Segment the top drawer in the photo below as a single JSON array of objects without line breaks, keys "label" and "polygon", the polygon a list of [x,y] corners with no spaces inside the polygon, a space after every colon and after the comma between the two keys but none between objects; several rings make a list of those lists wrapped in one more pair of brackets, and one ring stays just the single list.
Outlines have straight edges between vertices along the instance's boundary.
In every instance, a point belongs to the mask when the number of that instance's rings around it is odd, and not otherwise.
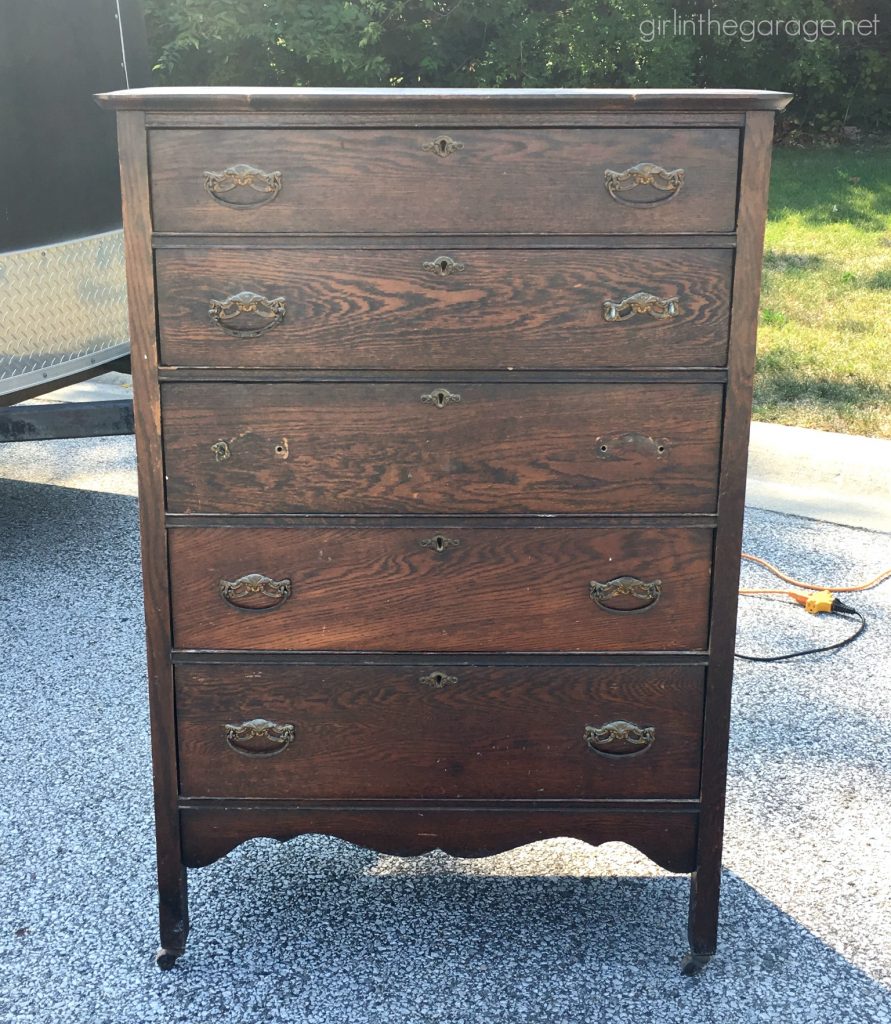
[{"label": "top drawer", "polygon": [[447,134],[431,129],[196,130],[158,129],[149,133],[154,228],[163,232],[287,232],[333,234],[468,234],[493,233],[578,234],[708,233],[734,231],[739,137],[736,129],[450,129]]}]

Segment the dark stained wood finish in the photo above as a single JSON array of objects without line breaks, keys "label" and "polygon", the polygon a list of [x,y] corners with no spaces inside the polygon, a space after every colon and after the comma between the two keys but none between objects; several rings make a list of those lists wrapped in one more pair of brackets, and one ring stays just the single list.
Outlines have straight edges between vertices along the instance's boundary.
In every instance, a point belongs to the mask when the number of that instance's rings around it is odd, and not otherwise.
[{"label": "dark stained wood finish", "polygon": [[167,537],[164,525],[164,487],[161,442],[161,418],[154,322],[155,299],[150,234],[149,182],[143,113],[121,111],[117,124],[119,145],[127,275],[135,429],[139,476],[139,506],[151,727],[161,950],[174,957],[183,952],[189,929],[186,874],[181,859],[177,801],[176,726],[173,673],[169,657],[171,642],[170,602],[167,573]]},{"label": "dark stained wood finish", "polygon": [[[723,388],[719,385],[650,385],[644,397],[633,384],[453,384],[448,377],[438,381],[386,384],[164,384],[163,395],[168,508],[173,512],[206,513],[605,513],[708,513],[714,511]],[[460,397],[441,407],[421,399],[441,390]],[[211,449],[223,440],[225,452]]]},{"label": "dark stained wood finish", "polygon": [[383,111],[395,117],[427,111],[457,112],[462,116],[484,115],[496,122],[498,114],[511,112],[533,115],[546,111],[560,114],[577,110],[596,114],[616,110],[625,116],[662,111],[674,114],[687,111],[713,114],[724,111],[781,110],[791,101],[791,94],[764,90],[713,89],[489,89],[389,88],[157,87],[98,94],[98,105],[116,109],[137,109],[141,111],[175,111],[185,115],[201,111],[248,112],[255,116],[263,111],[318,111],[350,114]]},{"label": "dark stained wood finish", "polygon": [[[691,366],[716,367],[726,364],[732,250],[470,250],[433,246],[426,250],[164,250],[156,256],[161,362],[171,365],[433,370]],[[236,337],[208,316],[209,304],[248,290],[270,298],[283,297],[288,308],[284,320],[257,337]],[[619,324],[604,320],[603,301],[618,301],[639,291],[679,300],[680,316],[662,321],[642,314]],[[423,266],[445,256],[464,268],[445,277]]]},{"label": "dark stained wood finish", "polygon": [[[422,234],[477,232],[512,233],[587,233],[722,232],[734,229],[739,135],[736,129],[453,129],[453,135],[464,147],[444,158],[421,148],[437,136],[432,129],[180,130],[154,129],[150,134],[154,227],[159,231],[346,233],[367,232]],[[241,163],[281,174],[281,191],[270,203],[239,210],[218,202],[204,190],[204,171],[218,172]],[[663,199],[658,204],[636,207],[614,200],[603,185],[605,170],[623,171],[642,162],[653,162],[668,171],[683,167],[686,181],[675,197],[644,186],[625,196],[636,201],[639,194]]]},{"label": "dark stained wood finish", "polygon": [[743,147],[738,253],[734,279],[734,304],[731,329],[731,355],[721,468],[718,527],[715,546],[715,580],[712,598],[712,656],[708,673],[702,794],[702,825],[698,840],[697,869],[692,880],[689,925],[689,939],[692,953],[708,957],[716,952],[727,762],[736,625],[748,445],[765,219],[769,186],[773,121],[771,113],[749,113]]},{"label": "dark stained wood finish", "polygon": [[412,856],[438,849],[462,858],[488,856],[532,842],[557,837],[575,837],[594,845],[614,841],[629,843],[668,871],[681,872],[694,870],[698,814],[688,811],[630,810],[594,810],[569,806],[553,808],[542,806],[513,810],[506,806],[485,805],[478,809],[450,807],[312,807],[274,808],[252,805],[229,804],[219,807],[182,809],[183,862],[191,868],[209,865],[249,838],[267,837],[285,841],[302,834],[322,833],[393,855]]},{"label": "dark stained wood finish", "polygon": [[[642,235],[624,234],[602,235],[566,234],[528,235],[457,234],[438,235],[434,240],[439,247],[445,245],[463,249],[514,250],[521,244],[523,251],[569,249],[632,249],[641,250],[684,249],[688,250],[735,248],[735,233]],[[373,249],[428,250],[431,242],[426,237],[381,233],[373,236],[350,234],[326,235],[306,235],[275,232],[261,233],[228,233],[153,232],[152,238],[154,249],[267,249],[306,250]]]},{"label": "dark stained wood finish", "polygon": [[[437,686],[429,681],[437,668],[418,663],[399,667],[356,665],[181,666],[176,670],[181,794],[193,797],[360,799],[588,799],[601,797],[695,799],[698,795],[704,672],[700,667],[512,668],[480,664],[440,672],[446,679]],[[233,750],[226,742],[224,726],[259,718],[294,725],[295,739],[278,755],[257,758]],[[586,725],[600,726],[619,720],[655,729],[655,740],[649,748],[624,756],[604,756],[588,749],[583,735]]]},{"label": "dark stained wood finish", "polygon": [[[789,94],[724,91],[244,90],[145,90],[101,97],[119,116],[127,244],[155,785],[162,968],[182,953],[188,928],[185,867],[208,864],[248,838],[323,832],[390,853],[413,855],[435,848],[478,857],[551,836],[631,843],[669,871],[692,871],[689,971],[715,953],[737,583],[760,264],[773,111],[785,107]],[[214,348],[192,287],[216,286],[253,262],[259,278],[234,288],[295,287],[304,316],[243,348]],[[621,324],[627,347],[611,347],[598,321],[584,319],[598,282],[623,283],[635,257],[697,304],[689,322]],[[304,475],[230,460],[228,477],[203,468],[187,430],[237,417],[252,445],[276,414],[298,429],[283,453],[301,452]],[[647,476],[636,452],[623,479],[585,474],[579,443],[600,415],[616,435],[666,420],[684,441],[678,461]],[[658,729],[649,751],[586,775],[597,754],[579,760],[564,738],[592,708]],[[293,747],[261,766],[214,747],[214,721],[233,707],[245,716],[299,712]],[[228,210],[203,191],[203,171],[280,159],[285,185],[275,201],[251,212]],[[644,210],[618,204],[603,190],[603,172],[642,161],[685,167],[687,182],[675,199]],[[589,580],[626,575],[663,581],[660,601],[639,614],[610,614],[589,600]],[[272,611],[234,609],[220,596],[219,581],[255,572],[292,579],[293,593]],[[462,394],[462,404],[433,410],[448,429],[345,400],[439,388]],[[402,268],[443,248],[479,276],[419,282]],[[403,472],[422,466],[429,498],[407,505],[417,481],[395,473],[380,441],[382,425]],[[165,354],[174,364],[158,368],[153,248],[158,258]],[[419,672],[457,675],[459,683],[422,693],[410,684]],[[442,132],[466,145],[442,160],[419,146]],[[476,419],[478,395],[498,396],[502,420]],[[332,494],[350,514],[302,515]],[[432,441],[458,444],[440,464],[425,453]],[[733,280],[726,370],[726,273],[732,259]],[[506,415],[526,430],[524,463],[520,444],[504,425]],[[323,408],[277,398],[328,395]],[[165,516],[165,480],[172,500],[191,510]],[[286,758],[303,756],[315,767],[301,776]],[[234,489],[243,515],[221,514]],[[421,547],[439,535],[460,544]],[[162,431],[172,456],[164,466]],[[442,419],[459,408],[465,421]]]},{"label": "dark stained wood finish", "polygon": [[[346,529],[192,529],[169,531],[175,645],[180,648],[282,650],[481,651],[606,651],[701,650],[707,646],[712,531],[703,529],[570,529],[550,528],[478,529],[445,525],[437,533],[460,543],[441,552],[420,544],[436,534],[412,528]],[[645,581],[662,580],[662,596],[649,610],[636,613],[611,613],[595,606],[589,595],[590,580],[606,581],[632,575]],[[219,595],[219,582],[254,573],[292,581],[292,596],[277,608],[262,610],[235,609]]]}]

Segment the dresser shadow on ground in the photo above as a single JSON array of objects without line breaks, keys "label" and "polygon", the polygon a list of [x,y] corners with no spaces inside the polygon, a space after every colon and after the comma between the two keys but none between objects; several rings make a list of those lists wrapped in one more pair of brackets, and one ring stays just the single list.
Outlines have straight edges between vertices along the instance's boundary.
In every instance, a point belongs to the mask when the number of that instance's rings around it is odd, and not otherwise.
[{"label": "dresser shadow on ground", "polygon": [[[577,841],[551,840],[484,860],[455,860],[439,852],[413,859],[384,857],[328,837],[306,836],[282,845],[270,840],[252,841],[215,865],[192,875],[194,921],[199,930],[180,966],[189,977],[209,979],[222,968],[248,979],[259,963],[294,995],[328,992],[330,1020],[353,1020],[344,1001],[358,1000],[370,1020],[530,1020],[692,1021],[721,1019],[771,1021],[789,1018],[816,1022],[881,1020],[881,1008],[891,1009],[890,993],[734,874],[725,870],[720,951],[701,977],[689,980],[678,973],[678,959],[686,947],[683,927],[688,889],[686,877],[665,875],[619,843],[595,850]],[[427,1007],[429,1015],[413,1016],[410,1007]],[[615,874],[636,864],[643,874]],[[234,907],[227,896],[236,890],[241,895]]]}]

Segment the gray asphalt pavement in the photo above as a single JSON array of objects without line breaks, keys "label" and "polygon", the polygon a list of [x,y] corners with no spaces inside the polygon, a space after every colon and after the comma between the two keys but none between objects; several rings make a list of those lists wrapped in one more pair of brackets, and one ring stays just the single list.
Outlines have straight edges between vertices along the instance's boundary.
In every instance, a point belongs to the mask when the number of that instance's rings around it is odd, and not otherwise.
[{"label": "gray asphalt pavement", "polygon": [[[551,1024],[555,1022],[880,1024],[891,1021],[891,834],[887,814],[891,761],[891,585],[849,600],[870,619],[866,636],[840,653],[773,665],[740,664],[736,680],[720,953],[699,979],[679,976],[688,885],[619,843],[593,849],[575,841],[552,840],[478,862],[434,855],[409,860],[383,856],[325,837],[249,842],[213,866],[191,873],[193,929],[187,954],[172,973],[157,972],[149,752],[132,439],[122,438],[0,446],[0,788],[0,1022],[6,1024],[266,1024],[273,1021],[390,1024]],[[863,580],[891,564],[891,536],[750,509],[745,547],[800,575],[839,582]],[[834,640],[849,627],[772,601],[743,601],[738,647],[755,654]],[[751,585],[771,585],[760,569],[745,567]]]}]

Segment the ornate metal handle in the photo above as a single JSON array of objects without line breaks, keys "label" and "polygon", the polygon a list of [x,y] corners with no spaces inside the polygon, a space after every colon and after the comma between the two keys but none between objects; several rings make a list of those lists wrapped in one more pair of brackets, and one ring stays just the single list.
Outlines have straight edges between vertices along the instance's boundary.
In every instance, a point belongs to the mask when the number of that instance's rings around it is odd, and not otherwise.
[{"label": "ornate metal handle", "polygon": [[[284,297],[269,298],[250,291],[243,291],[221,300],[212,300],[208,310],[209,318],[221,328],[234,336],[247,338],[259,336],[284,320],[286,313],[286,303]],[[239,321],[240,317],[248,317],[247,321]]]},{"label": "ornate metal handle", "polygon": [[419,542],[421,547],[428,548],[440,553],[452,548],[460,545],[460,540],[446,537],[440,534],[438,534],[430,538],[423,539]]},{"label": "ornate metal handle", "polygon": [[[655,164],[644,162],[635,165],[623,171],[604,170],[604,185],[613,199],[626,205],[639,206],[650,206],[669,201],[677,195],[684,183],[685,171],[680,168],[669,171]],[[634,201],[623,198],[621,194],[645,185],[649,186],[668,194],[649,200]]]},{"label": "ornate metal handle", "polygon": [[663,320],[675,318],[680,314],[679,301],[677,296],[666,299],[662,299],[650,293],[642,292],[637,292],[621,300],[604,300],[603,305],[603,319],[608,322],[620,322],[631,318],[636,315],[648,314],[652,319]]},{"label": "ornate metal handle", "polygon": [[608,757],[626,757],[642,753],[650,747],[655,739],[655,729],[651,727],[642,727],[622,720],[608,723],[601,726],[586,726],[584,732],[584,740],[591,751]]},{"label": "ornate metal handle", "polygon": [[617,460],[628,454],[641,454],[661,459],[666,456],[670,448],[670,438],[655,438],[634,432],[598,436],[595,441],[595,449],[597,457],[604,460]]},{"label": "ornate metal handle", "polygon": [[422,150],[426,152],[431,152],[440,157],[447,157],[456,151],[464,148],[464,143],[453,140],[449,135],[440,135],[431,141],[422,144]]},{"label": "ornate metal handle", "polygon": [[293,724],[279,724],[263,719],[255,719],[238,724],[225,724],[224,729],[227,744],[236,752],[242,755],[252,757],[271,757],[281,753],[294,740],[295,728]]},{"label": "ornate metal handle", "polygon": [[280,171],[266,172],[248,164],[236,164],[220,172],[204,171],[204,188],[213,199],[227,206],[235,208],[251,208],[263,205],[275,199],[282,187],[282,177]]},{"label": "ornate metal handle", "polygon": [[[651,608],[660,598],[662,591],[662,581],[658,579],[650,582],[646,582],[635,577],[623,576],[604,583],[591,580],[590,587],[590,596],[596,605],[606,611],[625,614],[641,612]],[[610,603],[618,600],[618,604]]]},{"label": "ornate metal handle", "polygon": [[249,574],[232,581],[220,579],[219,588],[221,596],[230,604],[238,608],[252,610],[269,610],[282,604],[291,595],[291,580],[287,578],[277,581],[260,574]]},{"label": "ornate metal handle", "polygon": [[463,272],[466,264],[455,261],[452,257],[445,255],[435,257],[433,260],[423,262],[422,267],[424,270],[439,276],[449,276]]},{"label": "ornate metal handle", "polygon": [[421,396],[421,402],[428,404],[432,404],[439,409],[451,403],[460,403],[461,399],[460,394],[454,394],[443,388],[438,388],[432,392]]},{"label": "ornate metal handle", "polygon": [[448,675],[440,671],[435,671],[427,675],[423,675],[419,678],[419,682],[423,685],[436,689],[441,689],[458,683],[458,677]]}]

